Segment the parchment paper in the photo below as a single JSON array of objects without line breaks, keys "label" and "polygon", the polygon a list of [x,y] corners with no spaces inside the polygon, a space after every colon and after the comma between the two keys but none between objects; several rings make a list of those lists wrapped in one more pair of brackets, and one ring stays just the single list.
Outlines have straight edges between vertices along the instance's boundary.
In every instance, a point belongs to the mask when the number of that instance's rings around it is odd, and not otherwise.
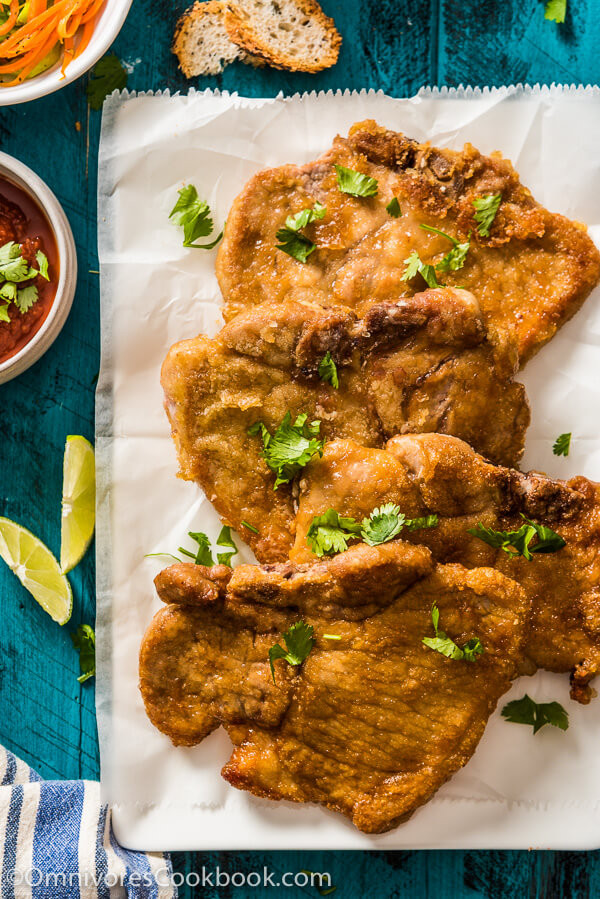
[{"label": "parchment paper", "polygon": [[[509,724],[495,714],[472,761],[406,824],[383,836],[362,835],[340,816],[315,807],[258,800],[227,785],[218,774],[229,753],[229,738],[220,730],[196,748],[176,748],[148,723],[138,690],[137,657],[142,634],[159,606],[151,581],[164,562],[143,555],[163,550],[175,551],[190,528],[218,535],[219,520],[198,487],[176,479],[176,458],[162,404],[158,370],[171,343],[200,333],[214,334],[220,326],[220,296],[214,272],[215,253],[182,248],[181,232],[167,220],[180,185],[192,181],[210,205],[220,228],[237,193],[256,170],[287,162],[305,163],[319,155],[355,121],[368,118],[422,140],[457,149],[468,139],[485,153],[498,149],[511,159],[536,198],[550,209],[587,223],[596,242],[600,242],[600,90],[588,88],[427,91],[402,101],[374,93],[307,95],[289,99],[251,100],[206,92],[185,96],[116,94],[105,104],[100,148],[99,209],[103,352],[97,404],[98,506],[98,656],[97,701],[104,799],[113,805],[113,823],[118,839],[129,847],[147,850],[286,848],[518,847],[591,848],[600,847],[600,698],[585,709],[568,699],[568,679],[543,673],[516,683],[506,699],[519,697],[526,691],[537,700],[559,700],[569,709],[571,725],[566,734],[549,726],[534,737],[530,728]],[[523,468],[534,467],[563,478],[579,473],[600,480],[600,294],[597,290],[582,310],[522,372],[533,411]],[[550,445],[565,430],[575,435],[568,459],[553,456]]]}]

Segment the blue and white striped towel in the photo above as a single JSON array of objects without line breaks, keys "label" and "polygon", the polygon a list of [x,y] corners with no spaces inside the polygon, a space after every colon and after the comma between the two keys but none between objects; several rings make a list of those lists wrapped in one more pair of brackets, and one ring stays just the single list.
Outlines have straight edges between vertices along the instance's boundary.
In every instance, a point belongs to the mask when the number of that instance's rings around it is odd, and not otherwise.
[{"label": "blue and white striped towel", "polygon": [[0,748],[0,899],[174,899],[178,892],[172,885],[172,869],[169,856],[159,853],[143,853],[126,850],[117,843],[113,834],[107,806],[101,806],[99,783],[88,781],[43,781],[37,773],[6,749]]}]

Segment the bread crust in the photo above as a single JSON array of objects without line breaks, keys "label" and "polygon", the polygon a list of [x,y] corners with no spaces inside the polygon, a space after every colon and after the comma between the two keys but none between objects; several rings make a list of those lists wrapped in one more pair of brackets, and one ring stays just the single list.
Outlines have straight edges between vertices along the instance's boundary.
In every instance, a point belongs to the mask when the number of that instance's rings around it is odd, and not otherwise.
[{"label": "bread crust", "polygon": [[329,52],[317,62],[295,57],[278,49],[272,42],[267,42],[253,25],[249,15],[240,4],[229,0],[226,5],[224,20],[225,26],[231,40],[247,52],[266,61],[270,66],[279,69],[312,73],[321,71],[334,65],[337,61],[342,40],[333,20],[325,14],[316,0],[294,0],[298,9],[321,25],[329,39]]}]

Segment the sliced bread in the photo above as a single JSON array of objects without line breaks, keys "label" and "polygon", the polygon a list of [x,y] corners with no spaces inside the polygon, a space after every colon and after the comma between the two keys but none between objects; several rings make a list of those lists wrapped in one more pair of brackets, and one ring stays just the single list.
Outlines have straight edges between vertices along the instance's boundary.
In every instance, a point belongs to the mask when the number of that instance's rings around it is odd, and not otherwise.
[{"label": "sliced bread", "polygon": [[225,16],[225,27],[231,40],[249,53],[261,57],[270,65],[276,68],[308,72],[318,72],[335,64],[338,58],[341,38],[332,19],[326,16],[316,0],[227,0]]},{"label": "sliced bread", "polygon": [[199,75],[217,74],[223,71],[224,66],[238,58],[245,56],[244,51],[230,39],[224,23],[226,4],[223,0],[198,0],[182,15],[177,24],[173,41],[172,50],[177,55],[180,67],[185,76],[189,78]]}]

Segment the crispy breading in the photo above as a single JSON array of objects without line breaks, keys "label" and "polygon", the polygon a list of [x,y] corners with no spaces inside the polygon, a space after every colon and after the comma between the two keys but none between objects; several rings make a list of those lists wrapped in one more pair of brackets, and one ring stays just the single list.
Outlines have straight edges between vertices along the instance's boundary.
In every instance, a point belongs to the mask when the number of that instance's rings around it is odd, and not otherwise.
[{"label": "crispy breading", "polygon": [[[179,598],[157,614],[146,632],[140,655],[140,688],[150,720],[176,744],[193,746],[222,724],[235,745],[222,774],[232,785],[266,798],[318,803],[348,816],[359,829],[377,834],[405,820],[472,756],[491,713],[516,674],[529,610],[525,593],[516,583],[492,570],[433,565],[428,549],[397,541],[373,548],[362,544],[335,558],[304,565],[239,566],[226,584],[220,572],[211,591],[205,588],[212,571],[191,565],[174,566],[160,574],[157,585],[164,599]],[[275,684],[269,668],[269,649],[300,619],[314,628],[315,646],[301,666],[293,667],[283,660],[275,661]],[[422,637],[433,636],[431,606],[438,603],[441,625],[460,647],[477,636],[486,650],[473,662],[451,659],[422,644]]]},{"label": "crispy breading", "polygon": [[[428,546],[438,562],[458,562],[468,567],[491,566],[522,584],[532,601],[532,615],[520,671],[531,674],[536,668],[572,674],[572,698],[588,703],[592,695],[589,683],[600,668],[600,485],[581,477],[565,482],[534,472],[529,473],[493,466],[460,440],[437,434],[394,437],[383,449],[365,448],[352,441],[336,440],[326,445],[323,458],[308,465],[301,480],[295,545],[289,557],[300,563],[315,558],[305,540],[312,518],[332,507],[342,515],[362,518],[384,502],[395,502],[408,517],[438,514],[439,526],[406,533],[406,540]],[[553,554],[535,554],[532,561],[513,557],[467,533],[479,523],[497,530],[516,530],[524,523],[521,514],[550,527],[566,540],[566,546]]]},{"label": "crispy breading", "polygon": [[[489,334],[498,345],[514,344],[522,364],[541,348],[580,307],[600,278],[600,255],[583,225],[542,208],[522,184],[511,163],[497,154],[485,156],[468,143],[460,153],[423,144],[367,121],[354,125],[348,138],[337,137],[326,155],[304,166],[286,165],[257,173],[234,201],[217,258],[217,275],[224,298],[226,319],[251,306],[294,299],[348,307],[362,313],[370,304],[399,298],[422,288],[421,275],[408,282],[402,280],[407,256],[416,249],[424,263],[436,264],[452,246],[444,237],[421,230],[420,224],[432,225],[463,241],[471,234],[471,245],[464,268],[437,274],[449,286],[468,288],[479,300]],[[313,205],[317,200],[328,208],[324,218],[309,225],[304,231],[317,246],[305,265],[276,249],[276,233],[287,217]],[[372,198],[354,197],[338,190],[334,164],[357,170],[378,180],[378,194]],[[503,200],[487,238],[477,232],[473,199],[500,192]],[[395,219],[385,210],[392,197],[397,197],[403,214]]]},{"label": "crispy breading", "polygon": [[[239,531],[263,562],[286,559],[291,545],[294,513],[293,484],[274,489],[275,477],[262,458],[260,437],[248,435],[248,427],[261,420],[273,434],[289,410],[294,419],[300,412],[320,421],[322,438],[350,437],[368,446],[380,446],[395,433],[437,430],[463,437],[492,459],[515,464],[521,455],[530,414],[523,386],[512,379],[514,360],[500,355],[488,345],[475,299],[463,290],[430,290],[396,302],[373,305],[362,320],[350,311],[297,302],[261,306],[235,318],[212,340],[202,337],[180,342],[171,349],[161,370],[166,406],[178,452],[181,476],[199,483],[224,520]],[[328,351],[338,366],[339,390],[320,379],[317,368]],[[258,536],[241,524],[244,520],[259,530]]]}]

